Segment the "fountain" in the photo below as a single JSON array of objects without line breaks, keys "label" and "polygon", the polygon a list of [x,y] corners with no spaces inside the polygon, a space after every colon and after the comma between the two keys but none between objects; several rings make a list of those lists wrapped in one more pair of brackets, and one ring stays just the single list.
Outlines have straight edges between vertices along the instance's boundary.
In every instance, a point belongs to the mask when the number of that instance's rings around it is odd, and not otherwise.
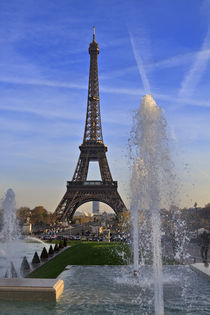
[{"label": "fountain", "polygon": [[25,255],[27,256],[27,259],[32,260],[33,255],[35,251],[41,252],[43,246],[46,246],[48,250],[50,245],[45,243],[41,240],[31,236],[28,236],[23,239],[20,229],[19,223],[16,216],[17,209],[16,208],[15,194],[12,189],[8,189],[2,202],[3,216],[3,222],[2,229],[0,233],[0,242],[1,246],[0,253],[0,276],[4,275],[8,278],[21,277],[20,269],[21,267],[21,262]]},{"label": "fountain", "polygon": [[19,234],[17,222],[16,217],[16,213],[17,209],[16,208],[15,195],[12,189],[8,189],[4,200],[3,199],[2,206],[4,211],[3,214],[3,222],[4,220],[3,228],[1,232],[1,238],[2,236],[5,240],[9,240],[16,239]]},{"label": "fountain", "polygon": [[[21,234],[19,230],[19,225],[16,216],[16,210],[15,195],[12,189],[8,189],[8,190],[2,203],[3,213],[3,225],[0,237],[1,250],[0,251],[0,270],[1,274],[0,279],[0,300],[4,300],[31,301],[35,300],[42,301],[55,301],[63,291],[64,286],[62,280],[54,279],[30,279],[24,278],[32,269],[36,268],[38,264],[29,264],[25,255],[32,257],[35,248],[31,244],[20,239]],[[42,261],[48,256],[45,246],[41,255]],[[33,249],[28,252],[27,244],[29,244]],[[40,248],[40,243],[43,244],[43,242],[39,242],[35,239],[36,243],[36,247],[38,243]],[[2,272],[6,267],[6,271],[3,276]],[[30,237],[30,241],[34,241],[34,239]],[[36,252],[34,256],[38,256]],[[6,310],[5,313],[9,313]]]},{"label": "fountain", "polygon": [[3,215],[3,226],[0,235],[0,239],[2,243],[2,253],[1,253],[3,257],[4,263],[7,269],[5,273],[6,277],[17,277],[18,273],[16,270],[17,264],[20,259],[19,246],[18,246],[20,234],[18,223],[16,217],[16,213],[17,209],[16,208],[15,195],[12,189],[8,189],[5,196],[4,200],[2,201]]},{"label": "fountain", "polygon": [[[173,237],[174,248],[173,249],[173,258],[180,262],[186,261],[189,256],[186,250],[188,240],[184,221],[180,217],[180,212],[177,207],[172,206],[175,202],[177,191],[176,177],[173,173],[174,167],[170,157],[169,147],[166,128],[167,126],[162,110],[155,102],[152,95],[148,94],[143,97],[140,107],[136,113],[134,118],[134,122],[130,142],[131,156],[133,164],[132,168],[131,187],[131,217],[133,225],[133,239],[134,275],[142,280],[142,272],[146,272],[143,267],[152,263],[153,267],[153,277],[152,281],[148,278],[148,282],[153,285],[154,299],[154,313],[160,315],[164,314],[164,297],[163,290],[165,285],[162,262],[161,229],[160,210],[164,208],[167,209],[172,209],[172,215],[169,221],[173,228],[170,232]],[[182,268],[184,288],[182,292],[184,299],[188,286],[184,280],[186,270]],[[187,308],[185,305],[185,312]]]},{"label": "fountain", "polygon": [[[172,165],[169,154],[166,132],[166,123],[161,108],[155,102],[152,95],[148,94],[142,98],[141,105],[134,118],[134,125],[132,131],[131,143],[134,147],[133,161],[134,163],[131,182],[131,207],[133,226],[133,239],[134,265],[135,275],[139,269],[139,254],[140,254],[142,266],[145,261],[145,253],[142,252],[146,244],[147,249],[152,246],[153,257],[154,285],[154,298],[155,314],[164,314],[163,295],[162,270],[161,238],[160,221],[160,211],[161,207],[169,205],[171,194],[170,190],[172,175]],[[142,218],[141,224],[139,224],[140,214]],[[138,235],[141,234],[141,239]]]},{"label": "fountain", "polygon": [[[2,202],[3,216],[3,222],[2,229],[0,233],[1,250],[0,253],[0,275],[9,278],[21,277],[22,272],[20,272],[21,266],[21,262],[24,257],[24,252],[28,257],[26,258],[32,258],[33,250],[37,250],[37,246],[32,246],[31,251],[27,244],[27,240],[23,239],[20,229],[19,223],[16,216],[17,209],[16,208],[15,194],[12,189],[8,189]],[[34,242],[39,240],[29,237],[28,240]],[[41,240],[39,241],[45,245]]]}]

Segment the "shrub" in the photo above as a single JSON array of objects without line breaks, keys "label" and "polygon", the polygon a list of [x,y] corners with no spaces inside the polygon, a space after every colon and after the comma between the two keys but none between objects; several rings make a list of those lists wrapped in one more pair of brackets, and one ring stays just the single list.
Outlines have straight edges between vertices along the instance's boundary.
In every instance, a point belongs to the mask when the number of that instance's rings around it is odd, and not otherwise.
[{"label": "shrub", "polygon": [[25,255],[24,257],[21,264],[20,271],[20,272],[23,277],[28,273],[29,273],[30,269],[30,266],[26,257]]},{"label": "shrub", "polygon": [[57,243],[56,243],[54,248],[54,252],[58,252],[59,251],[59,247]]},{"label": "shrub", "polygon": [[68,246],[67,245],[67,241],[65,237],[63,243],[64,247]]},{"label": "shrub", "polygon": [[13,278],[17,278],[17,273],[15,268],[13,262],[11,262],[11,277]]},{"label": "shrub", "polygon": [[41,260],[46,260],[48,258],[48,254],[46,248],[44,247],[40,256]]},{"label": "shrub", "polygon": [[9,277],[8,272],[8,270],[7,270],[4,276],[4,278],[8,278]]},{"label": "shrub", "polygon": [[54,251],[52,246],[51,244],[49,250],[48,254],[49,256],[53,256],[54,255]]},{"label": "shrub", "polygon": [[64,246],[63,240],[60,240],[59,245],[60,250],[61,249],[65,247]]},{"label": "shrub", "polygon": [[35,265],[40,263],[40,259],[36,251],[35,253],[32,260],[32,265]]}]

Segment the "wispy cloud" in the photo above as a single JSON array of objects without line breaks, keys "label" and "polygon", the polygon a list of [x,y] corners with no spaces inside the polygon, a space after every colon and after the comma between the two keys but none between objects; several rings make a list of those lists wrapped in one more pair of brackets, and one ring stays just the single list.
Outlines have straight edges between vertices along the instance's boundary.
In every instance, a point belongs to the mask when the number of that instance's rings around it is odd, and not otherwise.
[{"label": "wispy cloud", "polygon": [[137,65],[142,81],[144,87],[145,93],[151,93],[150,84],[146,74],[145,69],[143,63],[143,61],[139,53],[136,48],[135,42],[133,38],[130,33],[130,38],[131,44],[133,51],[134,55]]},{"label": "wispy cloud", "polygon": [[109,80],[112,78],[122,77],[129,73],[134,73],[132,72],[136,71],[136,66],[132,66],[128,67],[125,67],[118,69],[113,70],[108,72],[104,72],[100,74],[100,79],[104,80],[108,79]]},{"label": "wispy cloud", "polygon": [[29,79],[21,78],[3,77],[1,78],[0,76],[0,81],[3,82],[16,84],[31,85],[35,85],[53,87],[59,87],[77,89],[87,89],[87,85],[66,82],[62,82],[50,80]]},{"label": "wispy cloud", "polygon": [[[184,65],[192,64],[196,57],[198,53],[200,54],[200,58],[203,59],[210,57],[210,49],[206,49],[201,52],[199,51],[193,51],[188,53],[180,54],[164,59],[155,62],[149,63],[144,62],[144,72],[153,72],[157,70],[155,69],[160,69],[178,67]],[[132,73],[136,70],[136,66],[131,66],[129,67],[125,67],[111,71],[102,73],[100,75],[100,79],[106,80],[111,78],[122,77],[128,74],[128,73]]]},{"label": "wispy cloud", "polygon": [[209,26],[208,31],[206,37],[205,37],[200,50],[196,55],[191,67],[184,78],[184,80],[182,81],[180,90],[178,95],[180,99],[187,98],[188,98],[193,95],[193,93],[200,81],[205,71],[210,58],[210,28]]},{"label": "wispy cloud", "polygon": [[[0,128],[5,128],[10,129],[10,127],[20,130],[24,127],[24,129],[26,124],[19,121],[28,117],[29,121],[26,120],[27,125],[31,129],[34,123],[37,124],[37,121],[44,122],[52,124],[54,122],[58,123],[62,121],[71,124],[74,122],[79,124],[84,123],[86,106],[86,96],[87,88],[82,93],[77,91],[67,90],[69,89],[62,90],[53,87],[40,89],[36,87],[25,89],[24,85],[21,90],[20,88],[15,87],[8,90],[0,92],[0,107],[2,123]],[[128,125],[127,111],[131,110],[128,106],[126,111],[121,109],[123,107],[115,108],[117,107],[108,108],[102,104],[103,115],[102,119],[104,123],[112,123],[120,125]],[[107,92],[102,93],[120,94],[122,90],[123,95],[140,95],[144,91],[138,90],[129,91],[129,89],[124,90],[122,89],[114,89],[109,87],[103,89]],[[17,124],[13,123],[13,119],[16,119]],[[11,121],[12,126],[8,123]],[[7,115],[9,112],[12,114]],[[116,122],[116,117],[118,118]]]},{"label": "wispy cloud", "polygon": [[[52,92],[40,93],[37,94],[37,90],[29,90],[29,93],[18,92],[15,88],[14,94],[10,91],[0,96],[0,110],[7,111],[33,114],[48,119],[55,119],[68,120],[80,122],[84,120],[84,113],[85,103],[82,107],[80,102],[84,100],[86,103],[86,96],[79,100],[78,106],[77,104],[78,100],[76,91],[72,96],[72,91],[60,91],[54,88],[58,87],[73,88],[74,85],[79,89],[83,89],[86,94],[87,89],[86,85],[74,84],[66,82],[47,81],[39,80],[27,81],[21,80],[22,84],[36,84],[41,86],[52,87]],[[161,107],[162,106],[172,104],[174,110],[183,105],[187,105],[206,108],[210,108],[210,101],[202,99],[188,98],[183,98],[176,101],[175,91],[167,91],[167,93],[159,93],[154,91],[153,95]],[[129,106],[126,111],[122,112],[121,109],[119,111],[109,108],[108,114],[104,109],[103,112],[103,122],[113,123],[120,115],[121,119],[117,121],[122,125],[129,124],[126,115],[135,107],[134,103],[134,107]],[[127,88],[102,86],[100,89],[102,93],[132,96],[136,96],[140,98],[145,93],[143,89]],[[125,116],[121,115],[125,112]],[[77,110],[74,109],[76,105]],[[17,83],[17,80],[13,81]]]},{"label": "wispy cloud", "polygon": [[[207,115],[205,119],[202,114],[197,114],[196,116],[193,114],[188,114],[188,117],[184,116],[180,113],[178,113],[173,115],[169,120],[174,120],[172,119],[176,118],[176,125],[173,124],[172,128],[174,129],[174,134],[176,134],[176,137],[179,142],[185,143],[187,142],[189,146],[193,147],[198,145],[197,141],[201,142],[210,141],[209,126],[208,116]],[[197,144],[192,144],[195,143]]]},{"label": "wispy cloud", "polygon": [[[200,53],[200,51],[195,51],[191,52],[183,54],[179,54],[175,56],[158,61],[151,64],[148,64],[144,67],[148,70],[147,71],[151,70],[153,71],[157,68],[170,68],[188,64],[192,63],[198,53]],[[201,58],[206,58],[206,56],[210,55],[210,49],[206,49],[208,50],[203,50],[201,54]]]},{"label": "wispy cloud", "polygon": [[[30,85],[40,86],[53,87],[63,88],[72,89],[79,89],[88,91],[87,90],[87,83],[82,84],[78,83],[73,83],[62,81],[48,80],[42,79],[44,80],[38,79],[33,79],[23,78],[7,77],[3,76],[5,77],[0,77],[0,82],[11,83],[11,84]],[[135,95],[140,95],[144,93],[144,92],[141,88],[137,89],[122,88],[116,87],[110,87],[102,85],[100,87],[100,91],[104,92],[105,93],[122,94]]]},{"label": "wispy cloud", "polygon": [[0,118],[0,129],[1,133],[6,132],[17,136],[17,134],[22,134],[26,135],[30,133],[30,135],[34,135],[37,137],[41,135],[42,139],[44,137],[53,138],[57,137],[62,138],[64,134],[69,134],[69,137],[78,137],[81,127],[81,122],[73,121],[57,121],[59,120],[52,121],[48,121],[44,120],[44,121],[38,123],[34,121],[35,122],[28,121],[24,119],[12,119]]}]

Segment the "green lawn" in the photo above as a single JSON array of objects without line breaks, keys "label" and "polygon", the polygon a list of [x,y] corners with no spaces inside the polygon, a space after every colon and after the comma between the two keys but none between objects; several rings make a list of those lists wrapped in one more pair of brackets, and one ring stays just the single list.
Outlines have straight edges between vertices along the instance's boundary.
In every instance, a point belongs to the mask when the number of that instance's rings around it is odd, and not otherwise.
[{"label": "green lawn", "polygon": [[129,247],[121,243],[84,242],[74,245],[45,264],[30,274],[28,277],[33,278],[55,278],[64,270],[67,265],[124,265],[128,263],[129,252]]},{"label": "green lawn", "polygon": [[[67,265],[125,265],[131,263],[132,257],[130,246],[126,244],[117,242],[108,243],[102,242],[84,242],[72,241],[67,244],[72,246],[65,251],[61,253],[51,260],[30,274],[29,273],[28,277],[33,278],[55,278],[64,270]],[[163,256],[163,264],[177,264],[177,261],[167,259]],[[151,256],[147,263],[150,264],[152,259]]]}]

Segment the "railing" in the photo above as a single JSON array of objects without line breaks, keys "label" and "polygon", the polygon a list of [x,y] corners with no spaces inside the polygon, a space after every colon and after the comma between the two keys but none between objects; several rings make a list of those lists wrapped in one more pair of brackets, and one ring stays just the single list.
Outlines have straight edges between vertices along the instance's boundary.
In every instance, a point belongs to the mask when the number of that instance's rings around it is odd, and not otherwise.
[{"label": "railing", "polygon": [[67,187],[72,187],[72,186],[74,187],[82,185],[85,186],[101,186],[103,185],[108,186],[117,187],[117,181],[113,181],[109,182],[110,181],[106,181],[102,182],[104,181],[92,180],[88,181],[68,181],[67,183]]},{"label": "railing", "polygon": [[83,182],[83,185],[103,185],[103,182],[101,181],[87,181]]}]

